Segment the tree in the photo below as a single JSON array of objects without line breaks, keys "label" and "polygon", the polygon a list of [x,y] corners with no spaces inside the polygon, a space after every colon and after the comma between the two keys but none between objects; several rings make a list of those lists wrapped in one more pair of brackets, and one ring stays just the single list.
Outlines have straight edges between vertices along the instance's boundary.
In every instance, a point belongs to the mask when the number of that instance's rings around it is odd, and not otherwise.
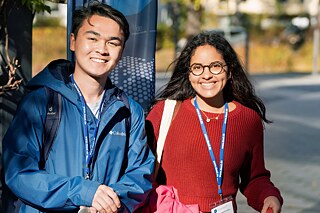
[{"label": "tree", "polygon": [[30,11],[32,15],[31,21],[32,21],[36,12],[46,11],[50,13],[50,7],[45,4],[44,0],[24,0],[18,1],[0,0],[0,24],[1,44],[3,47],[1,53],[0,51],[1,57],[1,64],[0,87],[0,95],[4,95],[7,92],[15,90],[18,90],[23,80],[17,76],[17,72],[21,67],[19,60],[14,56],[10,55],[9,42],[10,37],[8,31],[8,18],[14,10],[12,8],[23,6],[27,7]]},{"label": "tree", "polygon": [[174,42],[176,53],[178,49],[177,45],[181,37],[187,38],[187,39],[196,34],[199,33],[202,22],[202,11],[201,0],[162,0],[162,2],[168,5],[168,10],[172,20],[173,24],[173,44]]}]

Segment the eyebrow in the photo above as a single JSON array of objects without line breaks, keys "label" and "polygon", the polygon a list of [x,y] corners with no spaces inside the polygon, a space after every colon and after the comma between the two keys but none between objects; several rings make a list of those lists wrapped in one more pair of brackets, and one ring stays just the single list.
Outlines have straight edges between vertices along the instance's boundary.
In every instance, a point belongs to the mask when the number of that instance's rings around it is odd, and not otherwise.
[{"label": "eyebrow", "polygon": [[[97,36],[101,36],[101,34],[97,32],[90,30],[88,31],[86,31],[85,34],[92,34]],[[122,39],[119,37],[115,36],[111,36],[107,39],[112,40],[117,40],[121,42],[122,42]]]},{"label": "eyebrow", "polygon": [[[223,61],[215,60],[217,61],[213,61],[208,64],[209,65],[214,64],[212,63],[226,64],[226,62],[221,62]],[[197,64],[204,65],[204,64],[198,62],[194,62],[193,64]]]}]

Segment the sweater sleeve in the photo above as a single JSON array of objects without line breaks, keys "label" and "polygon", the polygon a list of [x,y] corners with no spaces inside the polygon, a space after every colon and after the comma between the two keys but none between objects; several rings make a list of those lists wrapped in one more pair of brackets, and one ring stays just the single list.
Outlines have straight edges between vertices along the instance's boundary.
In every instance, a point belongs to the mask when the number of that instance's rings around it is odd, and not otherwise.
[{"label": "sweater sleeve", "polygon": [[243,165],[243,167],[240,173],[241,182],[240,185],[240,190],[244,195],[247,199],[248,204],[256,210],[260,212],[262,209],[264,203],[264,199],[269,196],[274,196],[278,198],[281,204],[283,203],[283,199],[281,196],[279,189],[274,186],[270,179],[271,175],[270,171],[265,168],[264,156],[263,137],[263,126],[261,120],[257,116],[255,124],[253,127],[251,142],[251,151]]}]

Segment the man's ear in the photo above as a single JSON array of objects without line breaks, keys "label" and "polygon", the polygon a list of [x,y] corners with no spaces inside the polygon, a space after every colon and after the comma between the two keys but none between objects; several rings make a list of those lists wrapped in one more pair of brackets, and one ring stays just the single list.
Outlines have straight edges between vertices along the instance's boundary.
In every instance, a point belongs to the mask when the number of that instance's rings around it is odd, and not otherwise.
[{"label": "man's ear", "polygon": [[76,39],[74,33],[71,33],[70,36],[69,40],[70,38],[70,49],[71,51],[75,51],[75,41]]}]

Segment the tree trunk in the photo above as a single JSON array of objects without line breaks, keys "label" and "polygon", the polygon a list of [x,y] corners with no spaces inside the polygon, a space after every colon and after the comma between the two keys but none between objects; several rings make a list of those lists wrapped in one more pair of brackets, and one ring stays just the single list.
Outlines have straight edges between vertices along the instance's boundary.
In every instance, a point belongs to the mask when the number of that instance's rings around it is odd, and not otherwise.
[{"label": "tree trunk", "polygon": [[188,6],[187,4],[187,14],[186,31],[186,36],[189,41],[189,38],[199,33],[200,32],[201,22],[201,9],[195,10],[195,9],[193,4],[189,4]]}]

